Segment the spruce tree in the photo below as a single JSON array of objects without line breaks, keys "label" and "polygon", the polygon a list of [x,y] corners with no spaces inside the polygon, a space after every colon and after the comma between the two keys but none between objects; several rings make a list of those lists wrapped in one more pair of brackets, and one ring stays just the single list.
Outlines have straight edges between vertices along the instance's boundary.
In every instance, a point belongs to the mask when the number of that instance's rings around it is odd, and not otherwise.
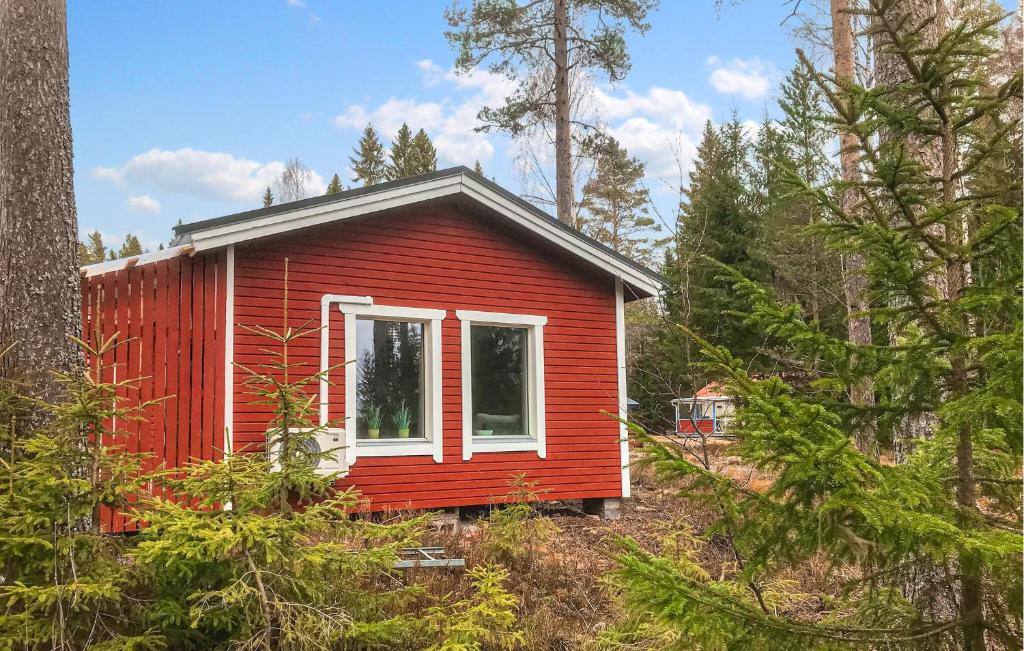
[{"label": "spruce tree", "polygon": [[635,260],[646,263],[650,261],[655,240],[653,234],[661,229],[649,215],[650,197],[642,182],[645,172],[644,163],[629,155],[615,138],[608,138],[600,146],[595,173],[583,188],[584,199],[581,204],[581,231],[616,251]]},{"label": "spruce tree", "polygon": [[365,128],[353,156],[350,157],[353,173],[352,182],[361,182],[364,187],[382,182],[388,178],[388,169],[385,149],[372,125],[368,124]]},{"label": "spruce tree", "polygon": [[274,201],[274,197],[270,186],[267,186],[262,198],[262,203],[264,208],[270,207]]},{"label": "spruce tree", "polygon": [[[690,478],[687,491],[719,515],[710,533],[735,562],[714,577],[696,565],[699,536],[679,531],[669,555],[657,556],[625,540],[617,577],[633,619],[615,633],[630,640],[659,629],[700,647],[763,648],[1019,648],[1024,642],[1020,604],[1022,590],[1021,479],[1022,415],[1022,337],[1020,177],[1008,179],[1012,192],[978,192],[970,189],[996,170],[1012,166],[1010,150],[1020,137],[1021,68],[998,80],[977,75],[999,21],[956,12],[944,38],[929,45],[915,20],[892,20],[891,1],[869,0],[865,11],[895,57],[908,64],[909,77],[871,90],[816,70],[801,53],[802,64],[828,99],[825,120],[854,135],[862,176],[855,183],[792,178],[828,217],[813,229],[835,250],[864,257],[871,320],[898,335],[862,345],[820,328],[798,306],[779,303],[768,288],[725,266],[718,267],[751,308],[745,323],[784,346],[787,356],[820,370],[811,381],[795,385],[777,377],[750,377],[747,360],[693,334],[711,367],[738,400],[731,431],[740,441],[730,453],[743,465],[756,468],[768,484],[754,490],[731,473],[699,466],[679,450],[650,440],[651,461],[664,475]],[[850,444],[858,422],[869,421],[872,431],[889,432],[908,416],[931,412],[929,435],[916,441],[901,464],[883,462]],[[797,597],[784,581],[810,564],[831,569],[821,584],[836,583],[836,591],[802,597],[827,605],[830,612],[807,618],[786,603]],[[848,387],[870,378],[878,404],[849,400]],[[921,163],[910,147],[933,146],[944,152],[941,169]],[[904,592],[913,577],[925,577],[925,590]],[[849,188],[859,199],[852,206],[838,199]]]},{"label": "spruce tree", "polygon": [[79,243],[79,253],[80,265],[89,265],[106,261],[106,247],[102,239],[102,235],[97,229],[87,234],[86,239],[88,241]]},{"label": "spruce tree", "polygon": [[800,303],[811,319],[820,321],[831,333],[846,329],[846,308],[842,299],[842,272],[838,253],[828,250],[821,236],[809,230],[825,218],[824,212],[812,201],[801,195],[789,180],[794,173],[819,185],[830,180],[832,172],[828,154],[829,145],[835,135],[820,120],[823,98],[809,74],[798,65],[781,83],[779,104],[784,116],[778,123],[768,120],[760,128],[753,149],[752,194],[763,237],[766,260],[773,272],[773,282],[780,299]]},{"label": "spruce tree", "polygon": [[348,516],[359,504],[354,491],[335,489],[338,473],[321,474],[316,464],[345,449],[322,449],[313,442],[325,427],[316,424],[316,389],[322,376],[336,368],[309,373],[304,363],[289,357],[290,348],[319,335],[320,328],[291,325],[288,318],[286,261],[285,298],[281,329],[259,326],[242,326],[250,335],[265,340],[266,359],[257,367],[242,369],[246,391],[257,404],[269,405],[272,415],[266,431],[265,455],[254,449],[236,449],[219,460],[197,462],[162,474],[167,491],[146,501],[139,514],[149,523],[131,555],[138,572],[148,581],[154,594],[147,603],[144,622],[162,632],[170,647],[223,645],[234,648],[293,649],[355,647],[408,648],[427,624],[401,612],[411,591],[388,579],[401,548],[414,544],[423,518],[382,525]]},{"label": "spruce tree", "polygon": [[473,171],[480,176],[484,176],[484,172],[481,164],[479,160],[476,160],[474,164]]},{"label": "spruce tree", "polygon": [[338,174],[334,174],[331,180],[326,188],[325,193],[327,195],[338,193],[343,190]]},{"label": "spruce tree", "polygon": [[123,258],[141,255],[144,252],[138,237],[130,233],[126,235],[117,255],[117,258]]},{"label": "spruce tree", "polygon": [[681,283],[678,310],[672,317],[714,343],[726,346],[753,360],[755,348],[764,342],[764,338],[746,325],[740,317],[749,308],[721,277],[720,264],[730,265],[757,282],[771,282],[771,273],[764,256],[763,234],[748,188],[751,172],[749,161],[750,145],[745,136],[742,124],[735,118],[718,129],[708,122],[704,130],[677,227],[677,240],[673,261],[679,268],[668,271],[674,281]]},{"label": "spruce tree", "polygon": [[413,135],[407,124],[403,123],[391,145],[389,154],[390,162],[386,170],[386,180],[396,180],[408,177],[416,174],[418,167],[416,156],[416,151],[413,144]]},{"label": "spruce tree", "polygon": [[437,158],[436,151],[430,138],[423,129],[419,129],[415,135],[412,142],[412,156],[414,160],[413,168],[416,174],[421,174],[435,171],[437,168]]},{"label": "spruce tree", "polygon": [[[142,456],[125,451],[131,425],[152,403],[127,408],[122,397],[139,389],[137,379],[111,380],[114,336],[102,340],[98,335],[90,345],[79,341],[92,365],[88,370],[56,375],[68,398],[60,403],[46,404],[21,397],[25,388],[10,380],[0,380],[0,511],[0,600],[5,604],[0,614],[0,648],[160,648],[160,636],[138,624],[129,594],[133,584],[132,567],[123,560],[131,539],[106,534],[102,525],[113,509],[124,511],[129,505],[129,496],[140,490],[146,480],[140,475]],[[31,409],[47,411],[51,418],[43,427],[23,426],[20,415]]]}]

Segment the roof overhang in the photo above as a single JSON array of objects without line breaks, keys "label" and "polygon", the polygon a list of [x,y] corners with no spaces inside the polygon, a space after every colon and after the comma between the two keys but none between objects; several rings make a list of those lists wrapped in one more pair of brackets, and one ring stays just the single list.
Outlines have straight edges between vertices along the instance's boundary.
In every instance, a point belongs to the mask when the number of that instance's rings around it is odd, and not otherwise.
[{"label": "roof overhang", "polygon": [[657,295],[665,282],[661,276],[559,222],[525,201],[465,168],[460,167],[384,184],[183,225],[176,228],[176,244],[189,245],[198,253],[298,230],[444,198],[464,197],[551,243],[584,262],[606,271],[626,283],[638,298]]}]

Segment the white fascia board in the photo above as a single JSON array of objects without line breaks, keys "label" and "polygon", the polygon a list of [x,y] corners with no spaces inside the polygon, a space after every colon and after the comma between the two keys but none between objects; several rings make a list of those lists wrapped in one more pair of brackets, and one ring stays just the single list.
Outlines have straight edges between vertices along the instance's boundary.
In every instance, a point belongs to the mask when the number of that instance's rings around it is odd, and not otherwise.
[{"label": "white fascia board", "polygon": [[234,243],[241,242],[372,213],[458,193],[461,185],[460,175],[440,178],[395,188],[381,192],[371,192],[342,201],[281,213],[198,231],[189,234],[196,251],[204,251]]},{"label": "white fascia board", "polygon": [[662,288],[661,284],[640,271],[603,251],[566,233],[551,219],[542,217],[510,200],[501,194],[469,177],[462,175],[462,192],[468,196],[508,217],[512,221],[545,238],[558,244],[588,262],[607,271],[626,282],[652,295],[657,295]]},{"label": "white fascia board", "polygon": [[500,213],[513,222],[567,250],[587,262],[607,271],[616,277],[648,294],[657,295],[662,288],[659,281],[617,258],[567,233],[550,218],[541,216],[511,200],[506,196],[464,174],[456,174],[381,191],[371,192],[341,201],[290,211],[193,232],[187,235],[197,252],[313,226],[319,225],[461,193]]}]

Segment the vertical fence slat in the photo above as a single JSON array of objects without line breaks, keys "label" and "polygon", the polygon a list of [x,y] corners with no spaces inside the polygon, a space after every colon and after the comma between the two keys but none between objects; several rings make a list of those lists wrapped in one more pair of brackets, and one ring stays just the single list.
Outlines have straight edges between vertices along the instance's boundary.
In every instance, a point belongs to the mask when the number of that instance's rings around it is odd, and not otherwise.
[{"label": "vertical fence slat", "polygon": [[[114,372],[115,382],[122,382],[131,377],[128,361],[130,327],[129,323],[130,315],[129,270],[121,270],[115,273],[116,279],[116,346],[114,350]],[[129,391],[123,386],[115,390],[118,406],[122,409],[128,406]],[[123,513],[119,510],[113,513],[112,528],[116,531],[122,531],[125,527],[125,518]],[[122,433],[129,430],[128,421],[121,419],[116,424],[116,430]],[[110,443],[125,449],[129,444],[129,439],[121,438]]]},{"label": "vertical fence slat", "polygon": [[178,409],[178,424],[176,436],[176,450],[175,465],[180,467],[187,463],[189,452],[189,439],[191,380],[191,352],[190,341],[193,328],[192,315],[192,276],[193,260],[181,257],[179,316],[179,348]]},{"label": "vertical fence slat", "polygon": [[202,457],[201,440],[203,420],[202,412],[204,400],[203,396],[210,387],[203,385],[204,373],[203,369],[205,332],[205,264],[203,259],[193,259],[192,278],[192,326],[190,346],[191,350],[191,390],[189,394],[190,411],[189,426],[189,459],[199,461]]},{"label": "vertical fence slat", "polygon": [[177,457],[178,417],[180,396],[179,385],[179,372],[181,333],[180,319],[181,269],[181,257],[170,260],[168,271],[168,291],[166,295],[167,334],[166,341],[167,369],[167,392],[168,400],[165,405],[166,420],[165,435],[165,460],[168,467],[176,467],[178,463]]},{"label": "vertical fence slat", "polygon": [[215,258],[207,258],[204,262],[204,283],[203,295],[204,309],[203,348],[203,364],[202,421],[200,428],[200,456],[205,460],[211,460],[214,428],[214,417],[216,397],[218,390],[214,369],[216,345],[216,321],[218,312],[216,298],[216,279],[217,267]]},{"label": "vertical fence slat", "polygon": [[224,414],[225,397],[223,374],[230,372],[225,366],[225,345],[227,333],[227,328],[233,325],[226,323],[227,305],[227,289],[226,280],[227,270],[225,253],[218,254],[215,297],[217,307],[215,328],[216,334],[215,369],[217,373],[214,382],[217,388],[214,404],[214,424],[211,431],[211,459],[220,459],[222,454],[216,450],[223,449],[225,439],[224,432],[225,427]]}]

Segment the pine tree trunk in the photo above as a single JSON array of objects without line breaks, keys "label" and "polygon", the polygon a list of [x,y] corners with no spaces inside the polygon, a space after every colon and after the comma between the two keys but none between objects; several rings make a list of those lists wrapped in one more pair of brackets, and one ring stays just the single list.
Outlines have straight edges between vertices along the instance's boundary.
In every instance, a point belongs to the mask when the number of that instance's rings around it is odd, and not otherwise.
[{"label": "pine tree trunk", "polygon": [[0,342],[15,347],[0,363],[0,374],[24,373],[30,394],[50,402],[64,395],[61,386],[53,379],[52,372],[77,373],[81,367],[81,353],[68,336],[81,336],[80,289],[69,104],[66,5],[64,0],[0,0]]},{"label": "pine tree trunk", "polygon": [[555,70],[554,78],[555,88],[555,155],[556,177],[556,214],[560,222],[576,227],[573,211],[573,180],[571,154],[571,135],[568,48],[568,0],[554,0],[554,25],[555,39],[554,48]]},{"label": "pine tree trunk", "polygon": [[[870,345],[872,341],[871,321],[866,311],[869,307],[867,297],[867,281],[864,257],[858,253],[851,253],[843,257],[843,282],[848,315],[848,341],[860,345]],[[834,71],[837,79],[852,82],[854,78],[854,44],[848,0],[831,0],[831,11],[834,60]],[[855,149],[857,145],[854,134],[846,130],[840,130],[840,158],[841,178],[846,183],[852,184],[859,181],[858,157]],[[857,406],[872,406],[875,401],[873,385],[870,378],[865,377],[850,387],[851,403]],[[878,450],[874,429],[869,424],[860,424],[855,434],[855,444],[862,453],[877,458]],[[840,201],[844,214],[853,214],[857,202],[855,189],[849,188],[844,191]]]}]

